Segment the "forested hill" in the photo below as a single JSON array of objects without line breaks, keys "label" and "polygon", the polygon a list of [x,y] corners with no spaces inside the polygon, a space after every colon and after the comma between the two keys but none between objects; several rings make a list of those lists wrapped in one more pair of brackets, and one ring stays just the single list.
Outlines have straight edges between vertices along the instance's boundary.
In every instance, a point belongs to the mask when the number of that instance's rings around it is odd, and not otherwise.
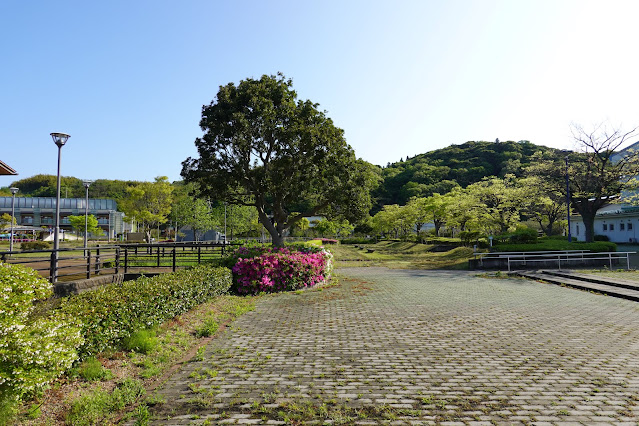
[{"label": "forested hill", "polygon": [[[56,197],[56,176],[40,174],[12,182],[11,186],[19,188],[19,196],[34,197]],[[89,190],[91,198],[105,198],[119,200],[125,197],[126,193],[126,188],[140,183],[136,181],[129,181],[102,179],[99,179],[92,182]],[[85,190],[82,179],[74,177],[61,177],[61,196],[64,198],[85,198]],[[5,195],[10,195],[9,191],[4,191]]]},{"label": "forested hill", "polygon": [[404,205],[412,196],[429,196],[433,193],[445,193],[458,184],[463,187],[489,176],[502,177],[506,174],[511,173],[520,176],[524,168],[529,164],[534,153],[540,151],[544,152],[557,150],[525,141],[516,142],[512,141],[501,142],[471,141],[460,145],[454,145],[422,154],[388,165],[382,169],[383,182],[374,194],[378,205],[395,204]]}]

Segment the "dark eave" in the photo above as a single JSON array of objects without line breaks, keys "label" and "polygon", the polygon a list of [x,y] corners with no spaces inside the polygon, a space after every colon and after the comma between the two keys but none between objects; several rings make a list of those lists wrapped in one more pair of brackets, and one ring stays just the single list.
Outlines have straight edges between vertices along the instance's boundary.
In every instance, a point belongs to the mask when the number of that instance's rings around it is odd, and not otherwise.
[{"label": "dark eave", "polygon": [[6,164],[4,162],[0,161],[0,175],[17,175],[18,173],[13,169]]}]

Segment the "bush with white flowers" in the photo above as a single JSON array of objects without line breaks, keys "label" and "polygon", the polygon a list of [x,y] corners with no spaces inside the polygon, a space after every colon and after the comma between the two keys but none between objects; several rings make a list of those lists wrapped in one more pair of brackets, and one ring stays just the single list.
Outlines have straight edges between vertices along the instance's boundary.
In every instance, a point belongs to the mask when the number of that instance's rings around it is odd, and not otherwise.
[{"label": "bush with white flowers", "polygon": [[0,263],[0,413],[5,412],[25,395],[31,394],[42,389],[51,381],[70,368],[78,356],[76,349],[83,343],[79,321],[61,312],[51,311],[36,315],[35,308],[36,302],[49,298],[52,294],[52,285],[46,280],[40,277],[36,271],[17,265]]}]

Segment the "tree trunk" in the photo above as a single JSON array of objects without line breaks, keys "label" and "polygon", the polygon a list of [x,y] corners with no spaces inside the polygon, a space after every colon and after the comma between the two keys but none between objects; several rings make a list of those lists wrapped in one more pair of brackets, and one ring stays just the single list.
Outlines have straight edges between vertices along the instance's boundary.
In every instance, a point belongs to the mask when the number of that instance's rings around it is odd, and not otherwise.
[{"label": "tree trunk", "polygon": [[433,223],[434,223],[435,231],[435,236],[438,237],[440,236],[440,230],[443,225],[443,221],[438,220],[434,220]]},{"label": "tree trunk", "polygon": [[272,239],[272,245],[275,247],[284,247],[284,238],[283,233],[286,228],[281,228],[278,224],[277,228],[271,221],[271,220],[265,213],[258,210],[258,217],[260,222],[269,233]]},{"label": "tree trunk", "polygon": [[590,214],[588,213],[581,213],[582,218],[584,223],[585,231],[585,236],[586,242],[593,242],[595,233],[594,228],[595,213]]}]

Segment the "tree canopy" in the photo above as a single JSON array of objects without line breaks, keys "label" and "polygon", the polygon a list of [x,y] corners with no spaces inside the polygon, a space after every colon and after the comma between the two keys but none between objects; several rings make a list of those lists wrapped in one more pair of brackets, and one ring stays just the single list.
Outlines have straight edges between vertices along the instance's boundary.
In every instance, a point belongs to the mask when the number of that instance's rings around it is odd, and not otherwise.
[{"label": "tree canopy", "polygon": [[555,149],[533,144],[528,141],[510,141],[502,142],[470,141],[465,143],[431,151],[388,165],[382,170],[383,182],[373,194],[378,201],[377,210],[384,204],[406,204],[411,197],[426,197],[435,193],[446,194],[458,185],[464,188],[487,177],[503,177],[509,173],[519,177],[523,176],[524,170],[531,162],[535,153],[555,152]]},{"label": "tree canopy", "polygon": [[625,131],[602,124],[586,129],[579,125],[572,125],[573,139],[582,152],[576,153],[565,153],[561,156],[557,152],[538,156],[536,163],[528,167],[528,175],[541,177],[557,191],[566,196],[566,187],[565,174],[569,176],[570,199],[572,208],[580,214],[584,222],[586,241],[591,242],[594,238],[594,220],[598,210],[614,202],[632,177],[639,175],[639,156],[633,151],[618,152],[623,144],[637,135],[637,128]]},{"label": "tree canopy", "polygon": [[210,104],[203,106],[200,126],[205,135],[195,141],[200,158],[189,158],[183,162],[182,176],[188,181],[198,183],[201,191],[212,198],[233,204],[255,206],[259,220],[271,235],[274,246],[282,245],[285,231],[303,218],[321,214],[355,220],[364,217],[370,209],[370,190],[377,178],[372,166],[356,158],[352,149],[346,142],[342,131],[319,109],[317,104],[307,100],[298,100],[290,80],[280,74],[243,80],[236,86],[233,82],[220,87],[216,97]]},{"label": "tree canopy", "polygon": [[120,204],[120,209],[125,213],[129,220],[136,220],[147,235],[147,241],[150,241],[151,235],[151,229],[161,224],[166,223],[171,210],[173,189],[166,176],[155,177],[155,182],[143,182],[136,186],[127,189],[128,195]]}]

